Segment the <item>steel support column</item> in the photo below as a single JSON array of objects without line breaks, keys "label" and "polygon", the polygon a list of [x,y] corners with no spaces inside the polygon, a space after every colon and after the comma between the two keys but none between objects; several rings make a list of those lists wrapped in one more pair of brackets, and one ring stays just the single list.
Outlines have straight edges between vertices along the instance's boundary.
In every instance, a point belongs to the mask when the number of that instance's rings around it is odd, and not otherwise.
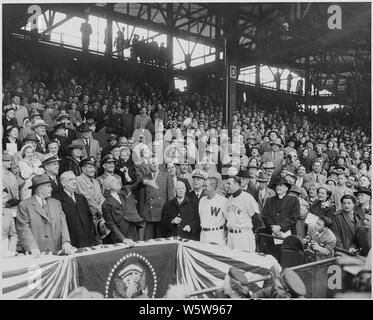
[{"label": "steel support column", "polygon": [[[174,17],[174,4],[172,3],[167,3],[167,26],[169,27],[169,31],[167,33],[167,68],[171,71],[173,63],[173,42],[174,38],[172,32],[170,31],[174,25],[175,24]],[[172,77],[168,76],[169,80],[169,84],[170,88],[174,88],[174,82]]]},{"label": "steel support column", "polygon": [[113,43],[112,28],[113,18],[114,4],[112,3],[107,3],[106,6],[106,17],[107,21],[106,34],[106,51],[105,49],[106,56],[111,58],[113,51],[113,47],[112,49]]},{"label": "steel support column", "polygon": [[305,61],[305,99],[304,97],[305,108],[306,114],[308,111],[309,103],[308,105],[309,100],[310,84],[309,60],[309,56],[306,56]]},{"label": "steel support column", "polygon": [[239,42],[239,27],[238,23],[239,11],[234,7],[228,12],[224,12],[224,62],[225,70],[224,74],[225,94],[225,106],[224,119],[226,123],[231,123],[233,114],[235,113],[236,107],[236,82],[239,72],[237,63]]}]

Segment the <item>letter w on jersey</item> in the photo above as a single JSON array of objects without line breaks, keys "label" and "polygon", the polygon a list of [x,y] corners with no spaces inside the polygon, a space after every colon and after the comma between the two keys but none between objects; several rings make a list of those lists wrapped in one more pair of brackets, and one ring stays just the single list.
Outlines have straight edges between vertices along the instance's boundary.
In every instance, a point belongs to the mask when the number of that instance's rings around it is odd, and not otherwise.
[{"label": "letter w on jersey", "polygon": [[217,217],[221,209],[221,208],[214,207],[210,207],[211,211],[211,216],[213,216]]}]

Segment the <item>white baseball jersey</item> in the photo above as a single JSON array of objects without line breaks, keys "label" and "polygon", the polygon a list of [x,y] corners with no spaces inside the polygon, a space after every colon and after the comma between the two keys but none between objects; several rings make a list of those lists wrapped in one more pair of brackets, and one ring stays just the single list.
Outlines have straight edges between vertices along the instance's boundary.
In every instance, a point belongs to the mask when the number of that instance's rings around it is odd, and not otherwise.
[{"label": "white baseball jersey", "polygon": [[[202,231],[201,229],[200,241],[206,243],[216,243],[225,247],[226,243],[226,237],[224,228],[218,229],[214,231],[214,228],[219,228],[225,225],[226,221],[227,199],[217,193],[214,198],[210,199],[206,196],[202,197],[199,202],[199,212]],[[204,228],[213,229],[208,231],[202,229]]]},{"label": "white baseball jersey", "polygon": [[259,213],[258,205],[256,201],[251,194],[242,191],[238,196],[234,197],[231,195],[228,199],[227,216],[227,227],[230,229],[252,229],[253,226],[251,218],[255,213]]},{"label": "white baseball jersey", "polygon": [[227,199],[217,193],[214,198],[210,199],[206,196],[202,197],[199,202],[199,213],[201,224],[201,228],[217,228],[225,225],[226,221],[227,203]]}]

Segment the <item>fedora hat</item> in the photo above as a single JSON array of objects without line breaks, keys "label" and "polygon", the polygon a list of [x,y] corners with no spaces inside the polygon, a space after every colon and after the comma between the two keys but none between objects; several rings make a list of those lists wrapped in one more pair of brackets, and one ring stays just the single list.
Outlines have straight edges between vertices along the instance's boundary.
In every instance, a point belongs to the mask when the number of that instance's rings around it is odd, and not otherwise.
[{"label": "fedora hat", "polygon": [[106,226],[103,218],[102,218],[98,220],[95,226],[97,236],[102,240],[103,239],[110,233],[110,231]]},{"label": "fedora hat", "polygon": [[257,178],[257,182],[269,182],[270,178],[265,175],[263,175],[265,174],[261,172],[258,176]]},{"label": "fedora hat", "polygon": [[371,196],[371,190],[367,188],[363,187],[359,187],[354,193],[355,197],[357,197],[360,193],[364,193],[370,196]]},{"label": "fedora hat", "polygon": [[108,142],[112,140],[118,140],[115,134],[110,134],[108,138],[107,139]]},{"label": "fedora hat", "polygon": [[33,190],[37,187],[43,184],[51,183],[51,181],[48,175],[46,174],[42,174],[40,175],[36,175],[33,177],[32,178],[32,185],[28,188]]},{"label": "fedora hat", "polygon": [[56,156],[52,154],[47,154],[44,159],[41,165],[40,164],[40,168],[44,168],[45,165],[52,162],[59,162],[62,160],[60,159]]},{"label": "fedora hat", "polygon": [[280,176],[276,176],[272,184],[275,187],[277,185],[283,184],[287,186],[289,191],[292,187],[292,185],[284,178]]},{"label": "fedora hat", "polygon": [[282,144],[280,139],[278,138],[276,138],[274,142],[270,142],[271,147],[273,145],[278,145],[281,149],[283,146],[283,144]]},{"label": "fedora hat", "polygon": [[250,178],[248,170],[239,170],[238,174],[237,172],[237,177],[244,178]]},{"label": "fedora hat", "polygon": [[23,142],[30,141],[39,142],[39,141],[35,133],[29,133],[23,140]]},{"label": "fedora hat", "polygon": [[47,125],[44,120],[38,119],[31,125],[31,129],[34,130],[38,127],[42,126],[47,127],[48,127],[48,123]]},{"label": "fedora hat", "polygon": [[273,163],[274,162],[268,161],[264,163],[262,167],[264,169],[275,169],[275,167]]},{"label": "fedora hat", "polygon": [[87,119],[86,122],[89,126],[92,126],[96,124],[97,122],[94,121],[94,119]]},{"label": "fedora hat", "polygon": [[79,126],[78,131],[82,133],[87,132],[93,131],[90,129],[90,125],[87,123],[83,123],[83,124]]}]

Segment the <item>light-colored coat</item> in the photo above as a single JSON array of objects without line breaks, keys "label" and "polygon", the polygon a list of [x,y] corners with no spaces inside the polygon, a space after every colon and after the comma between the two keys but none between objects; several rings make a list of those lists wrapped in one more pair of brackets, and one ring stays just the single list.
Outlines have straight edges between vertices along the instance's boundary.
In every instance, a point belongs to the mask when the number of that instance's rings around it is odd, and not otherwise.
[{"label": "light-colored coat", "polygon": [[77,177],[77,187],[76,192],[86,197],[89,205],[90,210],[92,214],[94,223],[96,224],[98,220],[102,217],[102,212],[101,207],[105,199],[101,190],[100,184],[96,179],[92,178],[92,180],[87,176],[83,173]]},{"label": "light-colored coat", "polygon": [[[304,177],[303,185],[311,182],[312,183],[316,183],[316,176],[314,172],[307,173]],[[319,182],[318,180],[319,185],[324,184],[326,183],[327,177],[321,174],[319,174]]]},{"label": "light-colored coat", "polygon": [[50,198],[46,199],[47,212],[42,208],[35,195],[30,198],[23,200],[19,205],[17,210],[16,225],[20,242],[24,249],[28,252],[37,248],[41,251],[51,250],[53,253],[62,249],[62,244],[66,242],[70,242],[70,238],[65,215],[62,209],[61,203],[57,200]]}]

